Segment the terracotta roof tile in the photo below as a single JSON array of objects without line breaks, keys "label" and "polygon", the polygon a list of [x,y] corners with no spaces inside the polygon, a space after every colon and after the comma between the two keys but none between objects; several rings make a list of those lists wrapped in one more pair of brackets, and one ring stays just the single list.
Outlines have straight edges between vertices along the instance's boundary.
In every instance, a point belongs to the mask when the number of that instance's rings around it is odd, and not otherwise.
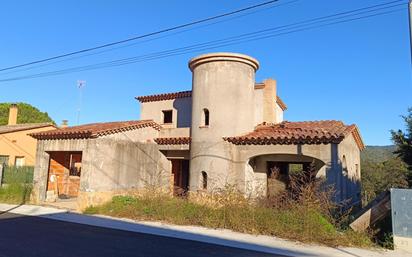
[{"label": "terracotta roof tile", "polygon": [[264,123],[256,127],[254,131],[241,136],[229,137],[223,139],[237,145],[260,145],[293,144],[320,144],[339,143],[348,135],[352,133],[359,148],[361,149],[365,148],[356,125],[345,125],[342,121],[328,120],[323,121],[315,121],[293,122],[289,122],[285,121],[278,124],[268,124]]},{"label": "terracotta roof tile", "polygon": [[180,92],[168,93],[152,95],[135,97],[138,101],[142,102],[146,102],[161,101],[174,99],[178,98],[191,97],[192,91],[182,91]]},{"label": "terracotta roof tile", "polygon": [[[192,95],[192,91],[181,91],[179,92],[168,93],[142,96],[140,96],[134,98],[143,103],[146,102],[150,102],[159,101],[170,100],[180,98],[191,97]],[[279,96],[276,96],[276,101],[282,109],[282,110],[286,110],[288,108],[287,107],[284,102],[283,102]],[[255,85],[255,89],[257,89],[261,88],[261,83]]]},{"label": "terracotta roof tile", "polygon": [[155,142],[160,145],[185,145],[190,144],[191,140],[191,138],[189,137],[170,137],[166,138],[158,138],[154,139]]},{"label": "terracotta roof tile", "polygon": [[55,128],[56,126],[51,123],[28,123],[24,124],[8,125],[0,126],[0,134],[15,132],[20,131],[35,129],[46,127],[51,127]]},{"label": "terracotta roof tile", "polygon": [[152,127],[157,130],[160,130],[161,126],[156,123],[152,120],[137,120],[133,121],[123,121],[115,122],[95,123],[58,129],[50,131],[29,134],[34,138],[43,140],[50,139],[78,139],[95,138],[103,136],[122,132],[141,128],[148,127]]}]

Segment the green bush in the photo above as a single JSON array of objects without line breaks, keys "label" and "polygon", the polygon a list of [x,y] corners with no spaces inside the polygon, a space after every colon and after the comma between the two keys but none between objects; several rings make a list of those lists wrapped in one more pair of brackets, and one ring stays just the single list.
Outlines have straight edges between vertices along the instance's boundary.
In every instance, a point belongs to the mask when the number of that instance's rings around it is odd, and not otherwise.
[{"label": "green bush", "polygon": [[9,183],[11,184],[3,185],[0,189],[0,202],[7,203],[12,203],[21,204],[26,202],[29,201],[32,186],[31,184],[13,183]]}]

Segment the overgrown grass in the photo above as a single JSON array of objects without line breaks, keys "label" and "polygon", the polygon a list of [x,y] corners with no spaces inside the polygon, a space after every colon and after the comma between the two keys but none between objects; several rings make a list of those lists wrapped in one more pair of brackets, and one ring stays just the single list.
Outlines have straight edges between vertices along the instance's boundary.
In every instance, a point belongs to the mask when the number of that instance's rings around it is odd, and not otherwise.
[{"label": "overgrown grass", "polygon": [[[139,220],[161,221],[181,225],[194,225],[215,228],[229,229],[240,232],[275,236],[303,242],[315,243],[333,246],[346,246],[369,247],[374,245],[366,234],[355,232],[347,228],[347,214],[341,212],[342,208],[333,203],[332,199],[333,191],[325,189],[323,181],[317,178],[315,170],[312,166],[309,171],[289,176],[289,181],[287,189],[272,196],[255,200],[247,199],[232,186],[228,186],[221,191],[207,194],[197,193],[190,194],[188,198],[177,198],[167,194],[159,193],[152,189],[132,196],[119,196],[113,197],[112,201],[100,206],[87,208],[85,213],[92,214],[96,213]],[[269,178],[277,178],[275,169]]]},{"label": "overgrown grass", "polygon": [[3,174],[3,183],[0,189],[0,202],[7,203],[14,203],[21,204],[29,201],[30,195],[32,189],[33,173],[33,167],[29,166],[21,167],[12,167],[5,167]]},{"label": "overgrown grass", "polygon": [[129,218],[137,220],[160,221],[181,225],[194,225],[212,228],[224,228],[240,232],[275,236],[303,242],[317,243],[332,246],[353,246],[368,247],[373,245],[365,234],[357,233],[350,230],[339,230],[316,206],[293,204],[279,208],[268,207],[260,204],[251,204],[244,201],[236,204],[225,203],[216,207],[166,195],[156,194],[141,194],[137,196],[116,196],[109,203],[96,207],[89,207],[84,212],[88,214],[103,214],[112,216]]}]

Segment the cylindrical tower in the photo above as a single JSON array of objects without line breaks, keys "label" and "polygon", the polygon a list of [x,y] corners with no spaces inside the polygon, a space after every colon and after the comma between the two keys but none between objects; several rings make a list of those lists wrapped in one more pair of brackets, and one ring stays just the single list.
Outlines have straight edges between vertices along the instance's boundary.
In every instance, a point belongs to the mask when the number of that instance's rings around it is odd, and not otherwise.
[{"label": "cylindrical tower", "polygon": [[190,167],[190,190],[204,189],[211,190],[230,180],[229,175],[232,169],[231,162],[232,158],[229,145],[221,137],[241,135],[254,129],[254,95],[255,73],[259,66],[258,60],[246,55],[231,53],[213,53],[198,56],[189,61],[189,67],[193,73],[192,86],[191,162]]}]

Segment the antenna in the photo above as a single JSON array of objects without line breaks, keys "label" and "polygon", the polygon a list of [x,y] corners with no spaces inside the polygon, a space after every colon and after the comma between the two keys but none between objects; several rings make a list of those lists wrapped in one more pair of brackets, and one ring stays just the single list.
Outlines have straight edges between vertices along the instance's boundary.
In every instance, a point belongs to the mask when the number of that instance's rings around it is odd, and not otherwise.
[{"label": "antenna", "polygon": [[85,86],[86,82],[87,81],[82,80],[78,80],[77,82],[77,86],[79,90],[79,99],[77,113],[77,125],[79,125],[80,119],[80,114],[82,103],[82,88]]}]

